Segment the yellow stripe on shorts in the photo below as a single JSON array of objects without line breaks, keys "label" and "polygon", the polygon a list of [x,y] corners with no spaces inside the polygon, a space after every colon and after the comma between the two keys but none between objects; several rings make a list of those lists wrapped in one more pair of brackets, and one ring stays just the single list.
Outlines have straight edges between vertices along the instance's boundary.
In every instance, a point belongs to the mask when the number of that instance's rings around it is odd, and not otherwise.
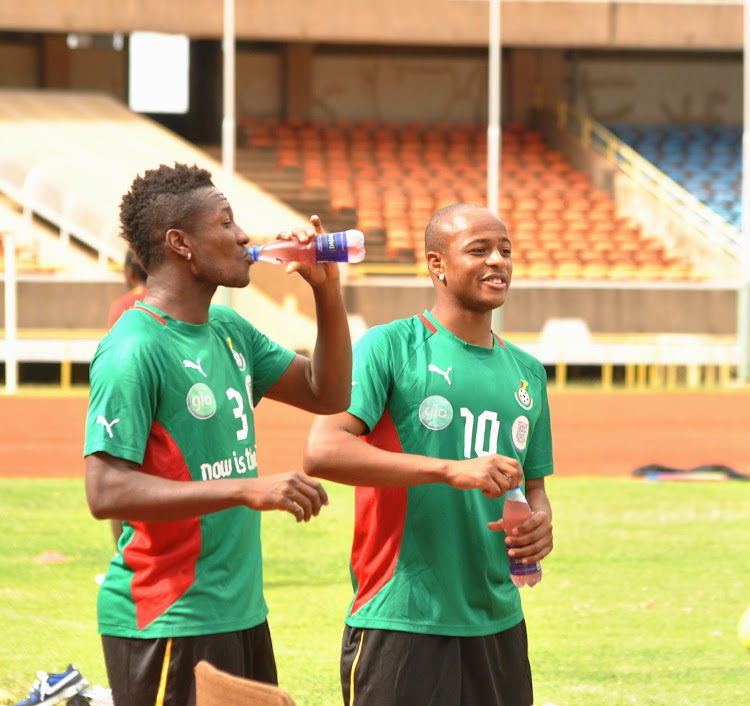
[{"label": "yellow stripe on shorts", "polygon": [[155,706],[164,706],[165,698],[167,683],[167,678],[171,654],[172,640],[170,636],[167,640],[158,691],[156,697]]},{"label": "yellow stripe on shorts", "polygon": [[356,656],[353,662],[350,678],[350,693],[349,706],[354,706],[355,694],[355,673],[362,651],[365,631],[363,628]]}]

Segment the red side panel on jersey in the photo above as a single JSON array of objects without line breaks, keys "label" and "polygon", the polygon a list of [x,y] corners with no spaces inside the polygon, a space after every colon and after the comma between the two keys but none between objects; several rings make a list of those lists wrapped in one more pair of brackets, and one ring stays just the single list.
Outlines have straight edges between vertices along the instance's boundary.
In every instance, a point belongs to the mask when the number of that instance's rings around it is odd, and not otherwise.
[{"label": "red side panel on jersey", "polygon": [[[407,488],[375,488],[357,487],[355,491],[355,524],[351,563],[358,585],[357,593],[351,609],[351,614],[355,613],[375,595],[393,576],[398,559],[402,539],[407,507]],[[363,438],[368,443],[388,451],[401,453],[403,450],[392,418],[387,409],[371,433]]]},{"label": "red side panel on jersey", "polygon": [[[201,549],[200,517],[183,520],[151,523],[131,522],[136,533],[123,551],[124,559],[134,572],[131,584],[131,592],[135,605],[138,629],[142,629],[159,617],[194,584],[196,565]],[[167,431],[157,422],[153,423],[140,472],[179,481],[192,481],[190,473],[179,449]]]}]

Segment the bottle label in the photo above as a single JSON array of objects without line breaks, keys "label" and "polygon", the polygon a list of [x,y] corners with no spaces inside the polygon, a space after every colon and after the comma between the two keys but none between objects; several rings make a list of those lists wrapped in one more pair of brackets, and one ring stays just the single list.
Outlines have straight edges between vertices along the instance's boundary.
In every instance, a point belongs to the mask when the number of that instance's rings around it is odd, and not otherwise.
[{"label": "bottle label", "polygon": [[318,236],[315,239],[315,247],[316,261],[321,262],[348,262],[348,248],[346,231],[341,231]]},{"label": "bottle label", "polygon": [[523,564],[519,558],[508,556],[510,573],[517,576],[523,576],[533,574],[541,570],[541,566],[539,562],[531,564]]}]

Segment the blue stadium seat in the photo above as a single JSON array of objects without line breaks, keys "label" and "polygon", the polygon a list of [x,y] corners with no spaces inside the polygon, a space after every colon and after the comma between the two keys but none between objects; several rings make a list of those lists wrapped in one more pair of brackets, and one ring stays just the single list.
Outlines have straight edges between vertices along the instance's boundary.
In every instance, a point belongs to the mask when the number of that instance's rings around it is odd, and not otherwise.
[{"label": "blue stadium seat", "polygon": [[737,228],[741,228],[742,138],[742,127],[738,125],[712,124],[694,122],[684,123],[637,123],[629,124],[618,122],[607,126],[610,131],[675,181],[692,193],[722,218]]}]

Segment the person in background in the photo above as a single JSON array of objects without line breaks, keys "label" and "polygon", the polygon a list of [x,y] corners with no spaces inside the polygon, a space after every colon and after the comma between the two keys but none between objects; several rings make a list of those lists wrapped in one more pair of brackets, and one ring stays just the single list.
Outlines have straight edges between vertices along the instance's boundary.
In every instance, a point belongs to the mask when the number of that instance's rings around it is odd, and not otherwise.
[{"label": "person in background", "polygon": [[142,301],[145,297],[147,292],[146,285],[147,276],[146,273],[136,259],[133,250],[129,249],[126,254],[124,265],[124,277],[129,291],[116,299],[111,303],[108,317],[107,328],[111,329],[120,317],[124,311],[128,310],[138,301]]},{"label": "person in background", "polygon": [[[147,275],[136,259],[132,249],[127,250],[124,263],[124,277],[129,291],[117,298],[111,303],[108,316],[107,329],[111,329],[123,313],[132,307],[135,303],[144,299],[147,292],[146,285]],[[122,532],[122,521],[114,519],[110,524],[115,545],[117,548]]]},{"label": "person in background", "polygon": [[[508,554],[532,564],[549,555],[553,545],[550,504],[545,489],[545,477],[554,471],[545,369],[538,360],[492,333],[492,310],[504,304],[512,276],[511,243],[504,222],[484,206],[461,203],[437,211],[425,230],[425,256],[435,293],[433,308],[418,315],[371,328],[355,345],[351,404],[347,412],[313,420],[305,452],[304,468],[310,475],[355,486],[355,524],[350,569],[355,593],[346,618],[340,666],[344,703],[359,706],[531,706],[533,697],[526,628],[519,591],[509,577]],[[532,514],[510,537],[502,533],[503,494],[523,484]]]},{"label": "person in background", "polygon": [[[317,315],[317,339],[311,360],[279,346],[229,307],[210,304],[217,287],[245,287],[250,281],[249,237],[235,221],[231,206],[205,169],[184,164],[162,165],[136,177],[120,204],[121,232],[148,275],[148,294],[123,314],[100,344],[91,365],[91,387],[85,437],[85,491],[93,517],[122,521],[123,533],[98,594],[98,623],[113,700],[119,706],[192,706],[195,702],[194,666],[203,658],[230,674],[276,684],[277,674],[263,591],[260,534],[261,511],[284,510],[300,522],[316,517],[328,500],[321,483],[295,471],[258,475],[254,409],[264,396],[318,414],[338,413],[349,407],[351,383],[351,340],[340,286],[338,264],[288,264],[287,273],[298,272],[312,288]],[[278,234],[305,242],[322,228],[314,215],[312,226]]]}]

